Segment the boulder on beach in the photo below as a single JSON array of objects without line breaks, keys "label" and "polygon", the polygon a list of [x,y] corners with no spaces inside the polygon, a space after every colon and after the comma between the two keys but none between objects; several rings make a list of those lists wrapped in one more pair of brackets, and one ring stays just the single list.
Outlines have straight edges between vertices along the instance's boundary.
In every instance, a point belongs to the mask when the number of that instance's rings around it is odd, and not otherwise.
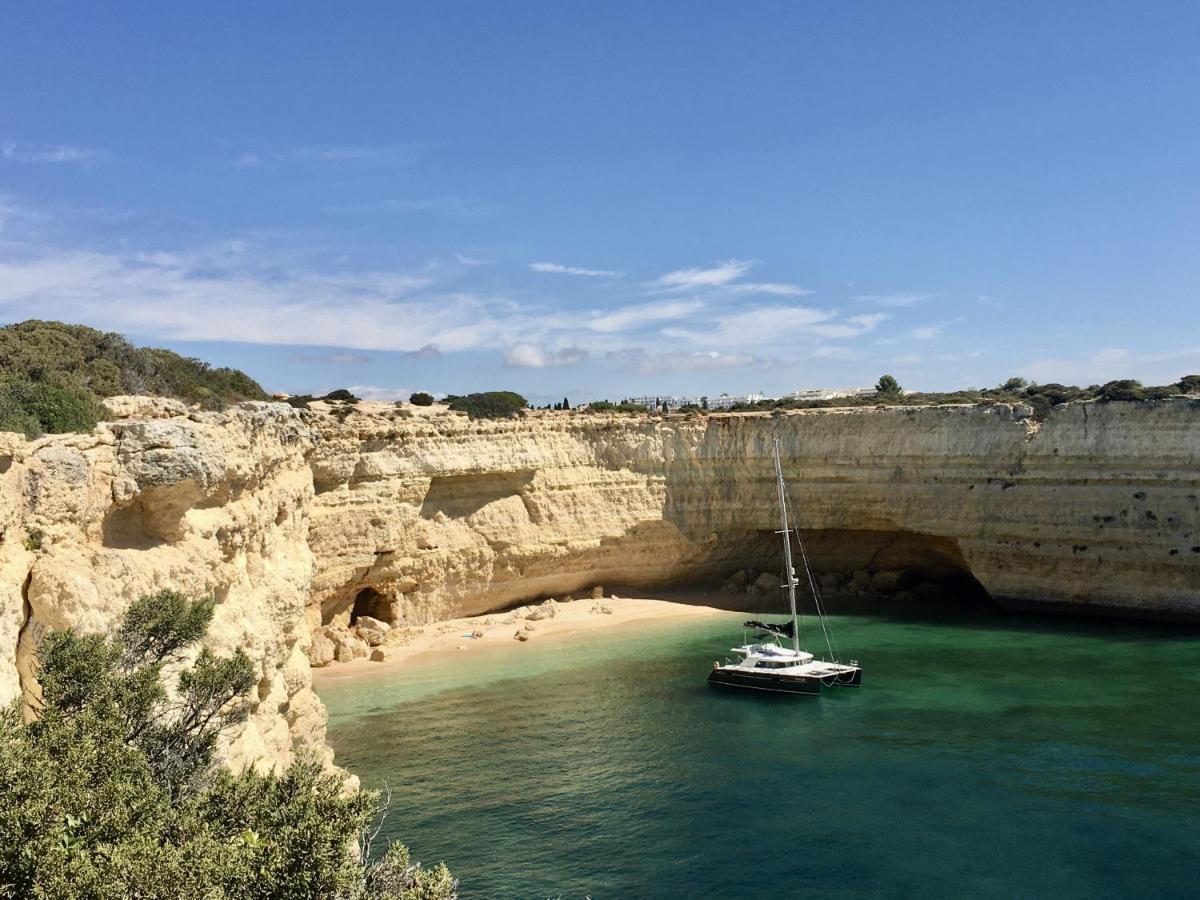
[{"label": "boulder on beach", "polygon": [[312,641],[307,654],[312,667],[323,667],[335,660],[336,648],[333,642],[323,634],[318,633],[313,635]]},{"label": "boulder on beach", "polygon": [[528,633],[522,630],[518,630],[514,635],[514,639],[521,642],[528,641],[530,637]]}]

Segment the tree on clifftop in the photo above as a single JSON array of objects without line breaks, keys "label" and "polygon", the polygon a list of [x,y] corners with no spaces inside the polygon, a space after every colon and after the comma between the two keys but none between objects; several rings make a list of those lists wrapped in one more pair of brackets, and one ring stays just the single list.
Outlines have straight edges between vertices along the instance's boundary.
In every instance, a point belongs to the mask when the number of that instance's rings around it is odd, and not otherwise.
[{"label": "tree on clifftop", "polygon": [[875,387],[877,393],[892,396],[899,395],[902,391],[901,385],[891,374],[886,374],[880,377]]},{"label": "tree on clifftop", "polygon": [[1187,375],[1180,379],[1178,384],[1181,391],[1186,394],[1195,394],[1200,393],[1200,375]]},{"label": "tree on clifftop", "polygon": [[456,884],[444,865],[428,871],[411,862],[404,847],[396,843],[376,862],[363,865],[360,839],[374,811],[375,794],[345,792],[342,779],[308,756],[281,772],[236,774],[215,768],[215,751],[222,733],[247,717],[246,697],[257,681],[256,667],[241,651],[222,659],[203,648],[177,675],[172,692],[163,686],[164,669],[177,667],[206,631],[214,613],[212,601],[191,602],[176,592],[166,591],[135,601],[115,637],[57,632],[47,634],[38,651],[37,675],[41,693],[34,721],[25,725],[18,703],[0,711],[0,897],[89,898],[132,897],[162,900],[181,897],[262,898],[336,898],[340,900],[453,900]]}]

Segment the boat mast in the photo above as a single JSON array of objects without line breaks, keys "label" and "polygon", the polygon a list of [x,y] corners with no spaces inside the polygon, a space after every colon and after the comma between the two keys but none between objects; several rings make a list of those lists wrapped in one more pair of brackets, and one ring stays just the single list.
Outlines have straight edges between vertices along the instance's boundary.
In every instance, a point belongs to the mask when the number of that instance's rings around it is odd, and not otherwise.
[{"label": "boat mast", "polygon": [[797,583],[793,566],[785,489],[781,465],[780,440],[777,436],[774,440],[774,460],[777,478],[777,485],[781,522],[781,532],[784,548],[786,587],[788,594],[793,627],[793,647],[796,652],[800,651],[799,636],[799,627],[795,588]]}]

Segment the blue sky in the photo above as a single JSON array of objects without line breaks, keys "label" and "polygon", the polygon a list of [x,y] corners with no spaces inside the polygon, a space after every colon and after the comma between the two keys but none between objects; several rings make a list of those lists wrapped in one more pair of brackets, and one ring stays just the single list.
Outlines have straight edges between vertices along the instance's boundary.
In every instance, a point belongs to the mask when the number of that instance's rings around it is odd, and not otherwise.
[{"label": "blue sky", "polygon": [[868,384],[889,371],[907,387],[931,389],[993,384],[1010,375],[1087,384],[1124,376],[1158,384],[1200,369],[1200,11],[1197,3],[353,3],[5,4],[0,23],[0,319],[55,318],[88,324],[247,370],[270,388],[300,392],[352,385],[373,396],[511,388],[542,402],[568,394],[574,401],[646,392],[729,393]]}]

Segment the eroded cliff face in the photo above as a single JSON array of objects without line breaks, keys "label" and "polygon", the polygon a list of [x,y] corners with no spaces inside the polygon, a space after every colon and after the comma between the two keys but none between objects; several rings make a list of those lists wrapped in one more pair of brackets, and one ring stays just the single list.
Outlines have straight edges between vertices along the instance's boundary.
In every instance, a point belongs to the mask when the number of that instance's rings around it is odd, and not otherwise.
[{"label": "eroded cliff face", "polygon": [[1200,400],[1151,404],[1084,404],[1058,409],[1040,428],[1020,406],[816,410],[789,413],[660,419],[621,416],[551,415],[502,422],[473,422],[454,416],[351,415],[343,424],[318,420],[323,439],[311,456],[316,488],[309,539],[316,557],[312,617],[326,622],[350,615],[358,596],[400,620],[416,621],[480,612],[534,597],[566,593],[599,583],[646,587],[721,577],[740,565],[772,566],[779,542],[771,445],[779,437],[797,524],[806,530],[818,570],[918,569],[969,574],[1000,602],[1084,606],[1112,611],[1200,614]]},{"label": "eroded cliff face", "polygon": [[166,587],[218,597],[217,615],[208,643],[218,652],[246,649],[261,670],[251,719],[228,749],[231,763],[287,761],[299,746],[323,743],[323,712],[311,689],[306,653],[315,626],[348,622],[356,613],[397,623],[427,621],[489,610],[596,586],[654,587],[722,579],[737,568],[776,566],[778,543],[771,446],[780,438],[794,510],[818,569],[827,572],[918,570],[934,577],[971,576],[999,601],[1178,616],[1200,615],[1200,401],[1089,404],[1060,408],[1040,427],[1009,406],[822,410],[784,414],[668,418],[550,413],[503,421],[474,421],[437,409],[414,412],[364,404],[347,417],[299,412],[280,404],[246,404],[225,414],[192,413],[165,401],[113,400],[114,420],[90,435],[0,439],[0,699],[34,685],[29,663],[38,637],[46,628],[112,629],[132,598]]},{"label": "eroded cliff face", "polygon": [[169,587],[195,596],[212,595],[219,601],[206,644],[223,656],[241,647],[256,664],[259,678],[249,719],[224,755],[236,767],[253,761],[288,761],[297,747],[309,744],[324,754],[324,710],[313,692],[305,648],[310,637],[305,617],[314,560],[306,540],[313,482],[304,457],[315,438],[290,408],[264,403],[246,404],[226,414],[193,413],[170,401],[117,401],[110,407],[141,418],[112,421],[89,435],[59,435],[28,442],[13,434],[0,435],[0,611],[0,702],[37,688],[31,662],[39,639],[48,629],[73,628],[89,632],[111,632],[133,599]]}]

